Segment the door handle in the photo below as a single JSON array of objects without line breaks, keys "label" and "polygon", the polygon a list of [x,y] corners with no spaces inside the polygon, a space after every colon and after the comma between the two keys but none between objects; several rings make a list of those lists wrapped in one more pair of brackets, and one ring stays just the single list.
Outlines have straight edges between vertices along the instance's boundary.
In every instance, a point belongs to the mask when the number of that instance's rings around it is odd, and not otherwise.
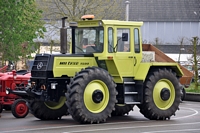
[{"label": "door handle", "polygon": [[135,56],[134,57],[134,62],[135,60],[134,67],[137,63],[137,60]]},{"label": "door handle", "polygon": [[128,58],[133,58],[133,56],[128,56]]}]

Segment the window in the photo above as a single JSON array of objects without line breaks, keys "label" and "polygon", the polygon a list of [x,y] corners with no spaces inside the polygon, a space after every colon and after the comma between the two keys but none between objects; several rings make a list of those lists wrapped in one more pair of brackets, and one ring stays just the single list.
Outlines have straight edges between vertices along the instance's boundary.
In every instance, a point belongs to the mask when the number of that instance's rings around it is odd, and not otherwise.
[{"label": "window", "polygon": [[[118,28],[117,31],[117,45],[116,45],[118,53],[119,52],[130,52],[130,43],[129,42],[130,30],[126,28],[127,29],[123,28]],[[128,40],[124,41],[122,38],[123,33],[127,33],[128,36]]]},{"label": "window", "polygon": [[114,52],[114,47],[113,34],[113,28],[108,28],[108,52],[110,53]]},{"label": "window", "polygon": [[75,53],[98,53],[103,52],[104,38],[103,39],[104,35],[104,32],[103,27],[92,27],[90,28],[79,28],[75,29]]},{"label": "window", "polygon": [[139,31],[136,27],[134,30],[134,43],[135,53],[140,53],[140,42]]}]

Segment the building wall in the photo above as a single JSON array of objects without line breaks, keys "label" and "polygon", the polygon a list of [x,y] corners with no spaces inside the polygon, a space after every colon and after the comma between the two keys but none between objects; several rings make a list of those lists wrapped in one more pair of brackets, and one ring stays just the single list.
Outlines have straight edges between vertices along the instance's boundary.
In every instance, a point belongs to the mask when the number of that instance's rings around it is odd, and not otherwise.
[{"label": "building wall", "polygon": [[196,36],[200,37],[200,22],[144,22],[144,24],[142,27],[142,38],[143,42],[148,43],[155,43],[155,38],[159,38],[158,39],[161,44],[180,44],[179,40],[183,37],[185,37],[188,42],[192,37],[196,37]]}]

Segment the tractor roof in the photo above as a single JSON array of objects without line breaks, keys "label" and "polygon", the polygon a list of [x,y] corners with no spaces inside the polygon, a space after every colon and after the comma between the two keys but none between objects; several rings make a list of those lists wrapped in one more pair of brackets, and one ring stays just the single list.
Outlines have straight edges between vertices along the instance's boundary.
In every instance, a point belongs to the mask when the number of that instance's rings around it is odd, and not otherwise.
[{"label": "tractor roof", "polygon": [[90,26],[88,27],[94,27],[92,26],[96,27],[105,25],[109,25],[122,26],[132,26],[141,27],[143,24],[143,22],[132,21],[128,21],[112,20],[80,20],[82,21],[78,21],[78,27],[86,27]]}]

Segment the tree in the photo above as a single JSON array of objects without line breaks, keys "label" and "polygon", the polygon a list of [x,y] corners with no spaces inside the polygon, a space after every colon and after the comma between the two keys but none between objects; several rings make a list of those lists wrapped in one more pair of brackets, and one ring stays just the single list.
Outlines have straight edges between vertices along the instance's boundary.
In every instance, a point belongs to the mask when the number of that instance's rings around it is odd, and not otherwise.
[{"label": "tree", "polygon": [[195,90],[199,89],[198,88],[198,77],[199,79],[198,74],[198,62],[200,62],[200,57],[197,52],[197,47],[199,38],[197,37],[193,37],[193,39],[191,40],[193,47],[193,48],[189,50],[192,52],[192,58],[194,58],[189,61],[193,62],[191,63],[195,65],[193,65],[194,71],[194,78]]},{"label": "tree", "polygon": [[36,5],[35,0],[1,0],[0,3],[0,9],[1,7],[0,16],[0,51],[2,54],[2,60],[7,60],[18,61],[20,56],[25,57],[32,52],[34,44],[33,40],[34,38],[43,37],[43,31],[44,33],[45,29],[43,26],[44,22],[40,20],[42,16],[42,11],[37,8]]},{"label": "tree", "polygon": [[122,14],[124,14],[125,10],[121,5],[122,5],[123,0],[98,0],[98,3],[97,0],[50,0],[39,0],[36,2],[38,2],[41,9],[43,9],[44,13],[44,17],[49,20],[59,20],[63,17],[67,16],[69,21],[73,21],[80,20],[82,15],[89,14],[93,14],[99,19],[120,19],[122,18]]},{"label": "tree", "polygon": [[184,51],[185,50],[183,44],[184,46],[184,43],[185,37],[180,37],[178,40],[180,44],[179,50],[178,63],[181,63],[180,56],[181,58],[182,51]]},{"label": "tree", "polygon": [[[69,22],[74,21],[80,20],[82,15],[89,14],[93,14],[95,15],[95,19],[121,19],[122,17],[125,13],[125,9],[123,7],[122,9],[122,4],[123,0],[73,0],[37,0],[38,6],[42,11],[43,9],[43,17],[45,18],[46,22],[46,28],[48,32],[49,33],[45,34],[45,38],[47,39],[42,41],[46,41],[50,44],[52,40],[56,43],[59,43],[59,39],[61,23],[60,20],[64,17],[68,17],[67,21]],[[55,35],[56,36],[58,37],[56,39]]]}]

